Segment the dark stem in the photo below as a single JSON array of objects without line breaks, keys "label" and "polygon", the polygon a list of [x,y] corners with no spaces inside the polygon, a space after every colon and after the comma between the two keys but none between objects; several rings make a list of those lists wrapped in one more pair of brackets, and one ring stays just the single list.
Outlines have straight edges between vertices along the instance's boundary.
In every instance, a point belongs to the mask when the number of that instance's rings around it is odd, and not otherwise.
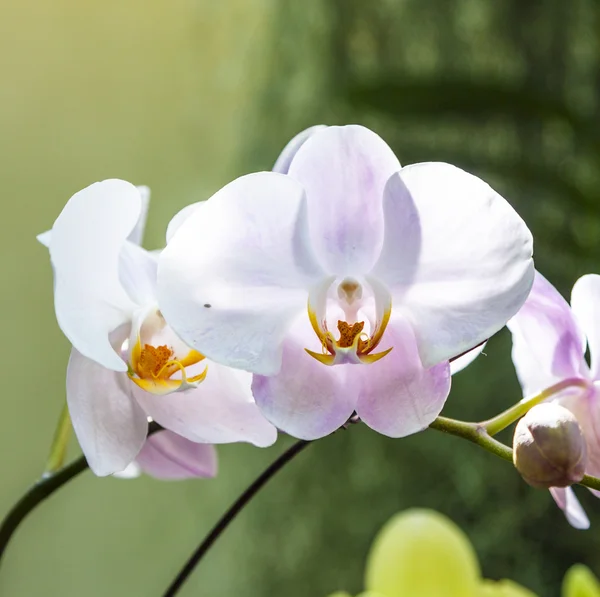
[{"label": "dark stem", "polygon": [[4,519],[0,528],[0,562],[11,538],[21,523],[31,511],[61,487],[89,467],[84,455],[72,463],[62,469],[56,474],[43,478],[30,488],[13,507]]},{"label": "dark stem", "polygon": [[179,590],[190,576],[196,566],[218,538],[240,512],[272,477],[306,447],[311,442],[300,440],[295,443],[276,459],[244,492],[232,505],[220,519],[194,552],[166,591],[163,597],[173,597]]},{"label": "dark stem", "polygon": [[[56,473],[45,476],[29,489],[13,507],[5,517],[0,527],[0,563],[12,536],[29,513],[61,487],[81,473],[89,468],[87,460],[82,456]],[[148,431],[148,436],[163,428],[155,423],[150,423]]]}]

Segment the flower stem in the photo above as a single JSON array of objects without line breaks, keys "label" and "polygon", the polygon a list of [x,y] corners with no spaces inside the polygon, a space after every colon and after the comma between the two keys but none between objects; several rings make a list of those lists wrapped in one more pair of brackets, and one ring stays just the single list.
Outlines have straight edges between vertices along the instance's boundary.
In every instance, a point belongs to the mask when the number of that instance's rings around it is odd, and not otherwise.
[{"label": "flower stem", "polygon": [[51,473],[46,475],[26,492],[5,517],[0,528],[0,562],[12,536],[26,516],[48,497],[69,481],[88,468],[87,460],[83,456],[54,474]]},{"label": "flower stem", "polygon": [[[438,417],[429,427],[436,430],[465,439],[480,446],[489,452],[499,457],[512,463],[513,461],[513,452],[511,448],[491,437],[485,427],[485,423],[473,423],[456,420],[445,417]],[[589,475],[585,475],[579,484],[595,490],[600,490],[600,479]]]},{"label": "flower stem", "polygon": [[530,409],[546,400],[556,394],[566,389],[573,387],[578,387],[587,388],[589,384],[586,380],[579,378],[569,378],[555,384],[547,388],[535,396],[525,398],[505,411],[494,417],[480,424],[487,432],[491,436],[495,435],[506,428],[526,414]]},{"label": "flower stem", "polygon": [[214,543],[223,532],[241,511],[273,476],[305,448],[309,445],[310,441],[300,440],[295,443],[276,459],[242,494],[225,513],[199,545],[164,594],[164,597],[173,597],[179,590],[190,576],[196,566]]},{"label": "flower stem", "polygon": [[[4,518],[0,526],[0,562],[13,535],[28,514],[60,488],[74,478],[89,468],[87,461],[83,455],[69,465],[56,471],[47,470],[40,480],[36,483],[21,497]],[[148,436],[163,428],[159,425],[151,422],[148,431]],[[60,423],[65,421],[61,415]]]},{"label": "flower stem", "polygon": [[65,402],[58,421],[46,466],[44,473],[44,477],[50,476],[58,471],[63,467],[66,455],[68,445],[72,432],[72,426],[67,404]]}]

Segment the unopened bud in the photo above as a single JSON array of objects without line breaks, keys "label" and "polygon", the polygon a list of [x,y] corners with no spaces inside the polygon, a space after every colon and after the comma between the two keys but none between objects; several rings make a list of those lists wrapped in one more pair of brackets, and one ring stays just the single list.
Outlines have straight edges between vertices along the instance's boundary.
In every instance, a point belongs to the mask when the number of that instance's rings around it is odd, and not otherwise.
[{"label": "unopened bud", "polygon": [[515,466],[527,483],[537,488],[566,487],[581,481],[584,475],[587,462],[587,451],[585,439],[581,428],[575,416],[567,409],[555,403],[544,403],[534,407],[517,423],[513,443],[513,459]]}]

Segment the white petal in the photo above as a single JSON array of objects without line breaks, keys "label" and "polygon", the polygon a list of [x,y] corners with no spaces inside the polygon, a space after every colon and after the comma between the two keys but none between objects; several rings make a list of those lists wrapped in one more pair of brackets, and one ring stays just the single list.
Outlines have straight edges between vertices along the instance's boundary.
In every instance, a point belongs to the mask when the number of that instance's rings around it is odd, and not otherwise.
[{"label": "white petal", "polygon": [[166,243],[168,244],[182,224],[198,209],[206,202],[204,201],[200,201],[186,206],[179,211],[171,220],[168,225],[166,233]]},{"label": "white petal", "polygon": [[304,130],[291,139],[282,151],[272,169],[275,172],[283,174],[287,174],[291,163],[296,154],[305,141],[318,131],[326,128],[326,125],[315,125]]},{"label": "white petal", "polygon": [[39,234],[36,238],[41,244],[47,248],[49,248],[51,240],[52,234],[52,232],[53,231],[49,230]]},{"label": "white petal", "polygon": [[197,388],[164,396],[147,393],[134,385],[133,389],[134,395],[142,407],[156,422],[193,442],[218,444],[236,442],[249,442],[260,447],[269,446],[276,441],[277,431],[261,414],[252,398],[250,387],[251,377],[249,373],[229,368],[211,362],[201,361],[209,367],[206,378]]},{"label": "white petal", "polygon": [[141,476],[142,470],[138,463],[134,461],[127,466],[123,471],[113,473],[113,477],[120,479],[128,480],[137,478]]},{"label": "white petal", "polygon": [[[387,226],[381,259],[373,272],[387,284],[393,294],[394,308],[401,308],[411,322],[416,334],[423,366],[428,367],[458,355],[478,345],[503,327],[509,318],[517,312],[527,297],[533,281],[532,237],[524,222],[505,200],[480,179],[448,164],[430,163],[405,167],[396,175],[397,179],[388,183],[384,202],[385,220],[395,222],[414,210],[417,215],[407,236],[395,232]],[[394,265],[393,254],[399,262]]]},{"label": "white petal", "polygon": [[128,241],[125,242],[121,251],[119,263],[119,279],[124,289],[136,306],[143,307],[157,302],[156,291],[156,284],[159,253],[148,251]]},{"label": "white petal", "polygon": [[237,179],[222,189],[186,220],[163,251],[159,260],[158,291],[160,308],[168,323],[185,342],[212,360],[228,365],[267,375],[278,372],[281,362],[281,341],[287,327],[298,312],[305,311],[309,287],[323,274],[313,255],[308,238],[306,207],[302,188],[288,176],[272,173],[259,173]]},{"label": "white petal", "polygon": [[571,487],[563,488],[558,488],[554,487],[549,490],[556,503],[563,511],[569,523],[576,529],[584,530],[590,528],[590,522],[580,503]]},{"label": "white petal", "polygon": [[574,314],[586,335],[591,357],[591,371],[594,379],[600,379],[600,276],[595,274],[589,274],[580,278],[575,284],[572,291],[571,303]]},{"label": "white petal", "polygon": [[134,244],[141,245],[142,243],[146,225],[151,193],[149,187],[145,186],[136,186],[140,194],[141,202],[141,211],[137,222],[133,230],[129,235],[128,240]]},{"label": "white petal", "polygon": [[468,351],[457,358],[450,362],[450,366],[451,374],[453,375],[463,370],[475,360],[483,351],[486,345],[485,342],[473,349]]},{"label": "white petal", "polygon": [[147,416],[127,390],[129,382],[125,374],[107,369],[82,355],[73,348],[67,371],[67,400],[71,418],[76,435],[90,467],[96,475],[103,476],[122,471],[133,461],[144,443],[147,433]]},{"label": "white petal", "polygon": [[134,305],[119,281],[119,263],[122,246],[139,219],[142,203],[139,191],[131,184],[118,180],[108,180],[100,183],[96,183],[74,195],[67,204],[53,226],[50,247],[50,253],[55,272],[55,309],[58,322],[62,330],[76,349],[84,355],[111,369],[125,371],[126,365],[113,349],[108,338],[110,332],[129,320]]},{"label": "white petal", "polygon": [[384,188],[389,177],[400,169],[400,163],[390,148],[377,134],[362,126],[352,125],[340,127],[328,127],[313,134],[299,149],[290,166],[289,176],[300,182],[304,188],[307,196],[311,238],[319,259],[330,274],[343,275],[359,275],[367,273],[378,258],[383,239],[383,218],[382,205]]}]

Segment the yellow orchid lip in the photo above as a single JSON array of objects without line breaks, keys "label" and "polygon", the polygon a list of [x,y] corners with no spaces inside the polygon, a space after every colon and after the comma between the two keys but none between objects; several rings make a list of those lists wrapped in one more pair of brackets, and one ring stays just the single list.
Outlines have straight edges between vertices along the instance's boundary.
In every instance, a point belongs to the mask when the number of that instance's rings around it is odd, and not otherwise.
[{"label": "yellow orchid lip", "polygon": [[[142,345],[139,335],[131,353],[131,363],[128,368],[128,376],[137,386],[146,391],[154,394],[165,395],[190,386],[194,386],[202,382],[207,374],[208,366],[198,375],[188,378],[186,374],[186,367],[196,364],[205,358],[202,354],[192,349],[183,359],[173,359],[174,351],[166,345],[156,347],[149,344]],[[171,379],[177,371],[181,371],[181,378]]]},{"label": "yellow orchid lip", "polygon": [[379,353],[372,353],[380,343],[391,316],[391,302],[386,308],[380,321],[376,324],[374,332],[370,337],[365,338],[366,334],[363,333],[364,321],[356,322],[352,324],[339,320],[337,326],[341,336],[337,341],[327,327],[325,321],[320,322],[315,311],[311,306],[309,300],[308,309],[308,314],[311,324],[323,347],[323,353],[318,353],[305,347],[305,351],[311,356],[323,364],[330,366],[343,363],[354,363],[371,364],[381,359],[393,349],[393,346]]}]

